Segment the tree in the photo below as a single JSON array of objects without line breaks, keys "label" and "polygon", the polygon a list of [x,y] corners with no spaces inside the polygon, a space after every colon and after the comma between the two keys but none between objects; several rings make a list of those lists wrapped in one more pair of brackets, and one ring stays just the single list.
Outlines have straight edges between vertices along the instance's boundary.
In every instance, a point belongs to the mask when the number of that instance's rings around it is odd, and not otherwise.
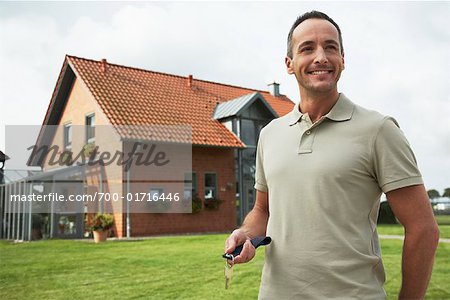
[{"label": "tree", "polygon": [[437,190],[433,189],[429,190],[427,192],[429,198],[432,199],[439,198],[440,196],[439,192]]},{"label": "tree", "polygon": [[444,194],[443,192],[442,197],[446,197],[450,198],[450,188],[446,188],[444,191]]}]

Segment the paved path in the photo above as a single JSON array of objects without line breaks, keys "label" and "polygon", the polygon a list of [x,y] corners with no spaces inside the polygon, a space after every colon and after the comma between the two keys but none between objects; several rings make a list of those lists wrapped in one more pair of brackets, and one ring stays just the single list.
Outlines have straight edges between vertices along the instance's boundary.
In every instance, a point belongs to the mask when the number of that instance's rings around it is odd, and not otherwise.
[{"label": "paved path", "polygon": [[[404,236],[398,235],[379,235],[379,238],[384,239],[396,239],[403,240],[404,238]],[[440,238],[439,241],[441,243],[450,243],[450,239],[446,238]]]}]

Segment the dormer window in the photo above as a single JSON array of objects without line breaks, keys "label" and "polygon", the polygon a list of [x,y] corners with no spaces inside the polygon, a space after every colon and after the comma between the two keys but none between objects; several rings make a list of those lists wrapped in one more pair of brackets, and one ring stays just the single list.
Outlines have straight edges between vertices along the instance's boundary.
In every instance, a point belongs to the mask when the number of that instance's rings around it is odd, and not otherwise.
[{"label": "dormer window", "polygon": [[69,151],[72,147],[72,124],[70,123],[64,125],[63,140],[64,138],[64,149],[69,149]]},{"label": "dormer window", "polygon": [[95,140],[95,114],[91,114],[86,116],[86,143],[93,143]]}]

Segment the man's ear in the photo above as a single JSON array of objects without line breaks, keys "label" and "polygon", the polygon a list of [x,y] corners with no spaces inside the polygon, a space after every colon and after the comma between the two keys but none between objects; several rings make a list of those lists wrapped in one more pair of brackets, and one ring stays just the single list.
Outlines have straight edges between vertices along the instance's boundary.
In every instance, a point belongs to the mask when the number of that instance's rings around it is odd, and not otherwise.
[{"label": "man's ear", "polygon": [[342,53],[342,58],[343,70],[345,70],[345,66],[344,53]]},{"label": "man's ear", "polygon": [[285,58],[285,62],[287,70],[287,73],[290,74],[294,74],[294,71],[292,59],[287,56]]}]

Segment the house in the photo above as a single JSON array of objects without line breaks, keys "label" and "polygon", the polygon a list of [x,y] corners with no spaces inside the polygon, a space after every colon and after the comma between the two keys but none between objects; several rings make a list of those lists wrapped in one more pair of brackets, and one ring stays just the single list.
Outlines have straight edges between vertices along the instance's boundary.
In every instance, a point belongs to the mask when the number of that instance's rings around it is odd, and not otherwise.
[{"label": "house", "polygon": [[[202,210],[198,213],[146,213],[128,208],[129,202],[122,200],[115,203],[107,203],[114,214],[115,222],[114,235],[118,237],[163,234],[203,232],[222,232],[234,229],[254,204],[254,177],[256,145],[260,129],[273,119],[292,111],[294,103],[279,92],[279,84],[270,84],[270,91],[259,91],[246,88],[196,79],[191,75],[184,77],[109,63],[105,58],[99,61],[66,55],[43,124],[43,129],[58,125],[54,130],[42,129],[36,144],[58,145],[59,162],[81,153],[93,154],[89,146],[98,147],[99,151],[119,149],[124,154],[134,152],[137,144],[143,152],[144,143],[158,142],[158,147],[166,147],[164,153],[185,153],[185,159],[177,162],[176,166],[189,165],[190,170],[167,171],[185,179],[166,178],[161,168],[156,171],[157,175],[179,186],[181,198],[199,198],[203,207],[205,200],[221,199],[223,203],[215,210]],[[127,170],[126,165],[110,164],[106,170],[99,165],[91,165],[83,171],[85,176],[81,192],[91,194],[102,192],[119,197],[145,192],[151,197],[172,194],[163,183],[148,175],[150,166]],[[47,235],[58,237],[81,237],[84,232],[85,212],[76,209],[72,213],[64,212],[51,214]],[[39,158],[32,156],[29,161],[30,165],[41,166],[46,176],[61,176],[76,166],[63,169],[50,163],[50,154]],[[59,190],[67,194],[77,187],[66,187]],[[98,163],[100,154],[94,151],[94,157]],[[74,178],[71,174],[63,178]],[[142,180],[146,175],[150,181]]]}]

